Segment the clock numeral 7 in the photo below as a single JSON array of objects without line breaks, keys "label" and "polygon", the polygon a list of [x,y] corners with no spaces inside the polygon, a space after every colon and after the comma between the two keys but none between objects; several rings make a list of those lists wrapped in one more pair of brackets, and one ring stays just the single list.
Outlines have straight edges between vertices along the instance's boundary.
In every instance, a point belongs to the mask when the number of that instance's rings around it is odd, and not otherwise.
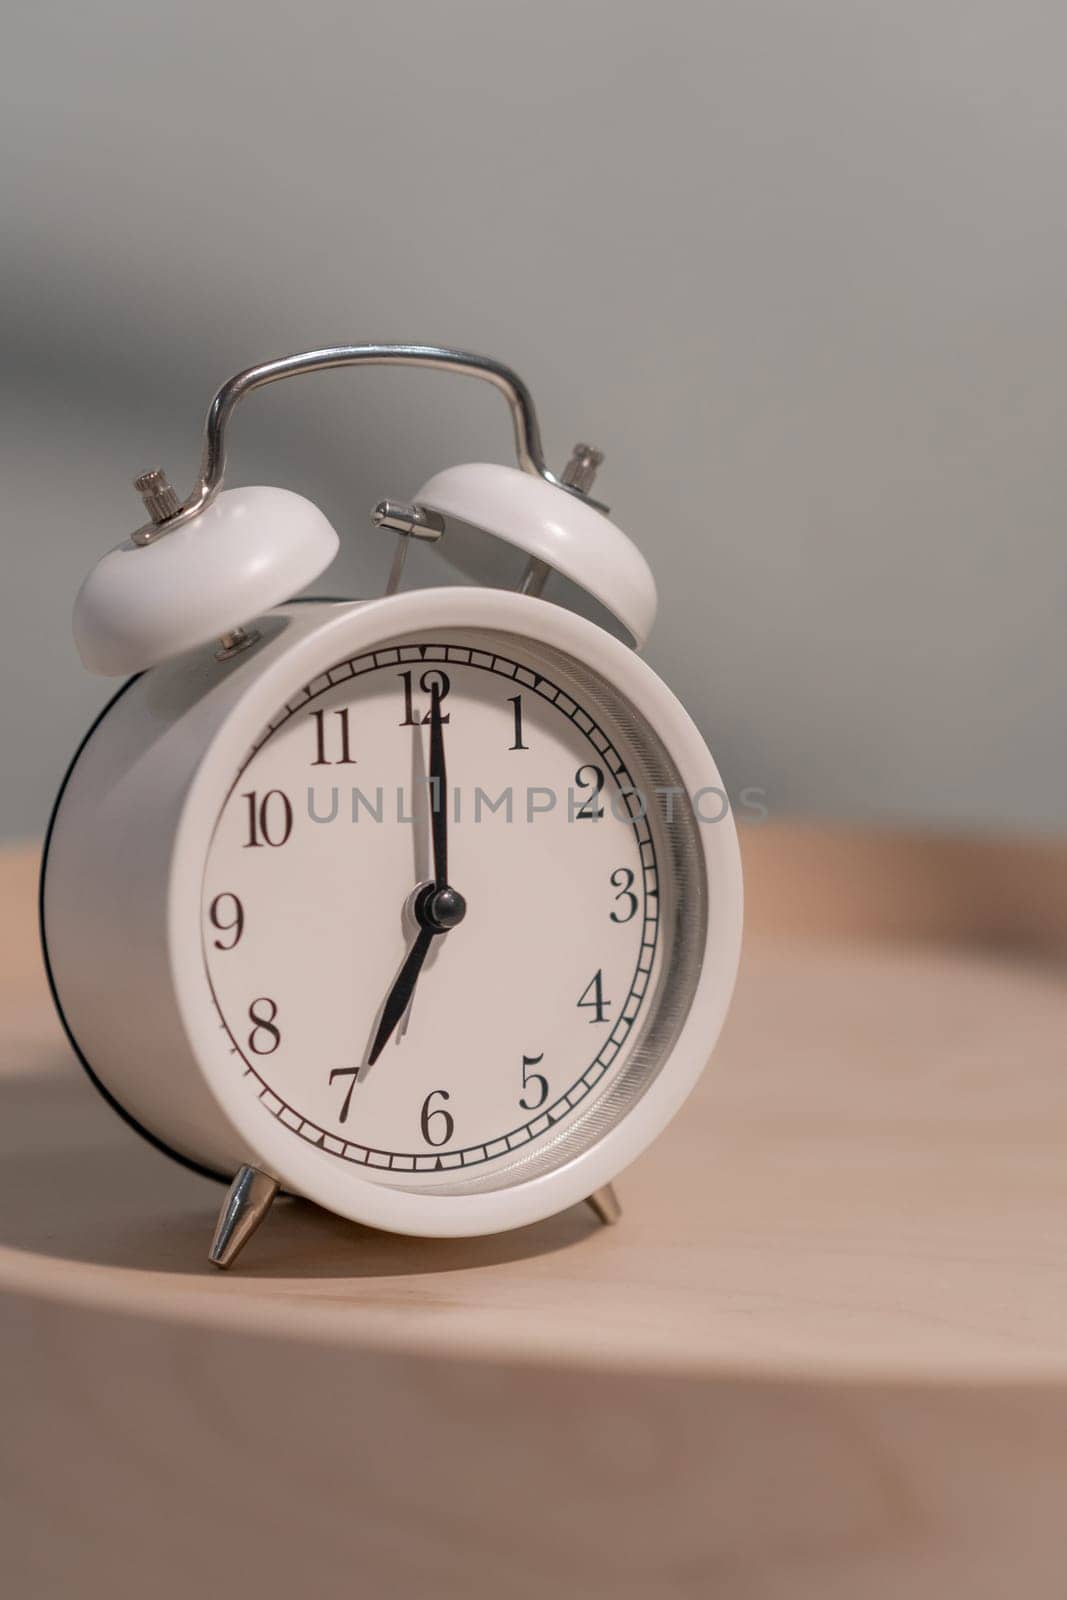
[{"label": "clock numeral 7", "polygon": [[336,1078],[347,1076],[351,1079],[339,1115],[339,1120],[342,1124],[347,1121],[354,1089],[358,1081],[360,1067],[332,1069],[329,1073],[329,1082],[331,1086]]},{"label": "clock numeral 7", "polygon": [[[233,937],[228,943],[218,937],[213,941],[215,948],[221,951],[233,950],[240,941],[244,928],[244,913],[242,904],[238,896],[230,892],[222,892],[212,900],[209,911],[209,918],[213,926],[222,933],[232,933]],[[223,906],[224,902],[230,902],[234,910],[228,920],[224,920]]]},{"label": "clock numeral 7", "polygon": [[585,1007],[592,1009],[595,1014],[589,1019],[590,1023],[604,1023],[607,1019],[607,1015],[611,1002],[604,997],[602,968],[598,970],[576,1003],[579,1008]]},{"label": "clock numeral 7", "polygon": [[[409,670],[398,673],[404,685],[404,698],[405,714],[399,726],[415,726],[421,723],[427,726],[431,721],[430,709],[421,717],[416,713],[413,703],[413,673]],[[450,690],[450,679],[445,672],[438,670],[426,670],[419,679],[419,688],[426,694],[432,696],[436,693],[439,703],[443,702]],[[449,714],[442,712],[441,723],[447,723],[450,719]]]},{"label": "clock numeral 7", "polygon": [[519,1105],[524,1109],[531,1112],[538,1110],[545,1102],[548,1096],[549,1086],[547,1078],[542,1074],[528,1071],[529,1067],[540,1064],[544,1058],[544,1052],[535,1056],[523,1055],[522,1078],[524,1091],[534,1084],[538,1085],[537,1098],[531,1103],[524,1095],[519,1101]]},{"label": "clock numeral 7", "polygon": [[293,810],[289,799],[281,790],[271,789],[260,798],[256,790],[242,794],[248,805],[248,835],[244,848],[257,848],[265,845],[276,848],[285,844],[291,835],[293,824]]}]

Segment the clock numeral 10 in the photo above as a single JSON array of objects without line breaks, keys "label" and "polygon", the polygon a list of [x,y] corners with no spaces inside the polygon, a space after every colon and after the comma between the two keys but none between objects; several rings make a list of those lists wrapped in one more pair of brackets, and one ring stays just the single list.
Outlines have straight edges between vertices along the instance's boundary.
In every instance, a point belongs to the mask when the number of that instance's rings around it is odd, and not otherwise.
[{"label": "clock numeral 10", "polygon": [[522,1080],[524,1091],[537,1084],[536,1097],[532,1102],[524,1095],[519,1101],[519,1105],[524,1109],[531,1112],[538,1110],[545,1102],[548,1096],[549,1086],[547,1078],[541,1073],[531,1073],[528,1069],[541,1063],[544,1058],[544,1052],[534,1056],[523,1055]]},{"label": "clock numeral 10", "polygon": [[291,804],[284,792],[273,788],[260,798],[255,790],[242,794],[248,805],[248,836],[244,848],[268,846],[276,848],[285,844],[291,835],[293,823],[293,813]]},{"label": "clock numeral 10", "polygon": [[423,1138],[430,1146],[439,1147],[445,1145],[452,1139],[454,1131],[454,1119],[450,1113],[441,1106],[433,1107],[434,1099],[447,1101],[451,1098],[447,1090],[435,1090],[428,1095],[422,1105],[420,1116],[420,1125]]},{"label": "clock numeral 10", "polygon": [[256,1055],[270,1055],[280,1046],[281,1034],[276,1022],[278,1011],[277,1003],[269,997],[259,997],[250,1003],[248,1015],[253,1025],[248,1038],[248,1047]]},{"label": "clock numeral 10", "polygon": [[[209,918],[213,926],[222,933],[233,933],[228,943],[218,937],[213,941],[215,948],[224,951],[232,950],[240,941],[244,928],[244,913],[242,903],[236,895],[230,892],[222,892],[214,898],[209,909]],[[224,910],[224,905],[228,902],[232,907],[232,915]]]},{"label": "clock numeral 10", "polygon": [[593,1010],[594,1014],[589,1020],[591,1024],[605,1022],[611,1002],[604,998],[602,968],[598,970],[576,1003],[579,1008],[585,1007]]},{"label": "clock numeral 10", "polygon": [[[402,671],[399,676],[404,686],[404,702],[405,714],[399,726],[413,726],[431,723],[431,710],[420,717],[416,714],[413,703],[413,675],[411,671]],[[450,690],[450,679],[445,672],[438,670],[428,670],[422,674],[419,680],[419,686],[422,692],[437,698],[439,703],[443,702]],[[449,714],[442,712],[441,723],[447,723],[450,719]]]},{"label": "clock numeral 10", "polygon": [[333,742],[327,738],[327,718],[331,714],[321,708],[310,713],[316,724],[316,756],[311,765],[338,764],[356,764],[350,750],[349,707],[346,706],[335,710],[332,714],[339,724],[339,740],[340,754],[330,757],[325,753],[329,744],[332,748]]}]

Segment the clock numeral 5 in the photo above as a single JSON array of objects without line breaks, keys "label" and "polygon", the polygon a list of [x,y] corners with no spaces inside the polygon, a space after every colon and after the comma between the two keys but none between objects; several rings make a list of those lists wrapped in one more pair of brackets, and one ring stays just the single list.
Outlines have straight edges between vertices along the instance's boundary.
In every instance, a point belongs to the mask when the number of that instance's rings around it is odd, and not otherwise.
[{"label": "clock numeral 5", "polygon": [[[233,936],[228,943],[218,938],[213,941],[215,948],[224,951],[232,950],[239,942],[242,936],[244,927],[244,913],[242,904],[238,896],[230,892],[222,892],[214,898],[209,909],[209,918],[213,926],[222,933],[232,932]],[[228,920],[224,920],[223,902],[230,902],[234,909]]]},{"label": "clock numeral 5", "polygon": [[615,897],[616,902],[626,902],[626,908],[622,913],[614,909],[610,914],[610,919],[617,924],[624,924],[632,920],[638,909],[638,897],[633,891],[632,886],[635,880],[635,871],[625,867],[619,867],[612,872],[610,882],[618,891]]},{"label": "clock numeral 5", "polygon": [[548,1096],[549,1088],[548,1080],[543,1074],[529,1072],[528,1068],[540,1064],[544,1058],[544,1052],[534,1056],[523,1055],[522,1080],[524,1091],[532,1085],[537,1085],[537,1097],[532,1103],[524,1096],[518,1101],[521,1107],[530,1112],[538,1110],[545,1102]]},{"label": "clock numeral 5", "polygon": [[[431,722],[431,714],[429,710],[421,717],[415,712],[413,704],[413,675],[411,671],[404,671],[399,674],[404,686],[404,700],[405,714],[399,726],[414,726],[420,723],[427,725]],[[422,692],[432,696],[436,689],[439,702],[443,702],[450,690],[450,679],[445,672],[434,669],[423,673],[419,680],[419,686]],[[441,718],[442,724],[450,721],[449,714],[442,712]]]},{"label": "clock numeral 5", "polygon": [[332,714],[339,724],[339,736],[340,754],[335,757],[326,755],[327,744],[333,744],[327,737],[327,718],[330,714],[326,710],[318,709],[310,713],[316,724],[316,756],[311,765],[338,764],[355,764],[355,759],[350,752],[349,707],[346,706],[335,710]]},{"label": "clock numeral 5", "polygon": [[604,817],[604,807],[598,800],[604,786],[605,776],[603,769],[597,765],[591,763],[582,766],[575,773],[575,786],[579,789],[591,788],[592,792],[575,814],[575,820],[595,820]]},{"label": "clock numeral 5", "polygon": [[261,800],[255,790],[241,795],[248,803],[248,836],[244,847],[261,847],[265,845],[276,848],[285,844],[291,835],[293,823],[293,809],[288,797],[281,790],[273,789],[265,793]]},{"label": "clock numeral 5", "polygon": [[277,1050],[281,1039],[280,1030],[276,1024],[278,1009],[277,1003],[269,997],[259,997],[250,1003],[248,1015],[253,1025],[248,1038],[248,1048],[257,1055],[268,1055]]},{"label": "clock numeral 5", "polygon": [[589,1019],[590,1023],[602,1023],[606,1021],[611,1002],[604,998],[602,969],[598,969],[594,977],[590,982],[577,1002],[579,1008],[586,1007],[593,1010],[594,1015]]},{"label": "clock numeral 5", "polygon": [[437,1147],[447,1144],[453,1136],[455,1123],[452,1115],[441,1106],[433,1107],[432,1102],[436,1099],[447,1101],[451,1098],[446,1090],[435,1090],[428,1095],[422,1105],[420,1116],[420,1125],[423,1138],[429,1145]]}]

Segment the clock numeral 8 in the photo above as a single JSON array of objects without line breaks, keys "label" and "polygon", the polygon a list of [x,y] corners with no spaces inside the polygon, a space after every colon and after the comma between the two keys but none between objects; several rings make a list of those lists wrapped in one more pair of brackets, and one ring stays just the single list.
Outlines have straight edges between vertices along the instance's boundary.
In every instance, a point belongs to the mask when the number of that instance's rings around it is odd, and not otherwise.
[{"label": "clock numeral 8", "polygon": [[[209,909],[209,918],[213,926],[222,933],[232,932],[233,936],[228,943],[218,938],[213,941],[215,948],[224,951],[232,950],[239,942],[242,936],[244,927],[244,915],[242,903],[236,895],[230,892],[222,892],[214,898]],[[234,912],[228,921],[223,919],[223,902],[231,902]]]},{"label": "clock numeral 8", "polygon": [[281,1040],[280,1030],[276,1024],[278,1009],[277,1003],[269,997],[259,997],[250,1003],[248,1015],[250,1021],[254,1024],[248,1036],[248,1048],[257,1055],[268,1055],[277,1050]]},{"label": "clock numeral 8", "polygon": [[[432,1107],[432,1102],[437,1098],[447,1101],[451,1098],[446,1090],[434,1090],[427,1096],[422,1106],[420,1117],[420,1125],[423,1138],[429,1145],[437,1147],[447,1144],[453,1136],[455,1123],[452,1115],[441,1106]],[[434,1136],[434,1126],[440,1136]]]}]

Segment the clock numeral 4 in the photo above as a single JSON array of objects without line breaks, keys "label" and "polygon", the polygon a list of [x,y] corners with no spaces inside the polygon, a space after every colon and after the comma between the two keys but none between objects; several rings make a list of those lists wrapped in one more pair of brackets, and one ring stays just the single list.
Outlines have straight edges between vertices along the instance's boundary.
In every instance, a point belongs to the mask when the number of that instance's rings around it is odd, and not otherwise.
[{"label": "clock numeral 4", "polygon": [[588,789],[593,790],[575,813],[575,820],[595,820],[604,817],[604,808],[599,798],[604,786],[605,776],[603,769],[597,765],[591,763],[582,766],[575,773],[575,785],[577,789]]},{"label": "clock numeral 4", "polygon": [[428,1095],[422,1105],[420,1116],[420,1126],[423,1138],[430,1146],[439,1147],[445,1145],[452,1139],[455,1125],[453,1116],[441,1106],[434,1107],[433,1102],[437,1099],[447,1101],[451,1098],[447,1090],[435,1090]]},{"label": "clock numeral 4", "polygon": [[257,1055],[269,1055],[278,1049],[281,1039],[280,1030],[276,1023],[278,1012],[277,1003],[269,997],[259,997],[250,1003],[248,1015],[253,1025],[248,1037],[248,1048]]},{"label": "clock numeral 4", "polygon": [[589,1019],[590,1023],[605,1023],[611,1002],[604,998],[602,968],[598,970],[577,1002],[579,1008],[590,1008],[595,1014]]},{"label": "clock numeral 4", "polygon": [[[309,713],[316,724],[316,755],[312,765],[338,764],[355,764],[355,758],[351,755],[350,746],[349,707],[345,706],[331,712],[321,709]],[[339,754],[327,755],[327,748],[339,748]],[[331,731],[336,731],[337,745],[329,735]],[[336,730],[332,720],[328,723],[327,718],[336,719]]]},{"label": "clock numeral 4", "polygon": [[[415,726],[420,723],[428,725],[432,719],[430,710],[420,717],[416,712],[413,703],[413,672],[403,671],[399,674],[404,686],[404,706],[405,714],[399,726]],[[419,679],[419,688],[426,694],[437,697],[439,703],[443,702],[450,690],[451,685],[448,675],[443,671],[432,669],[424,672]],[[450,719],[449,714],[442,712],[441,723],[447,723]]]},{"label": "clock numeral 4", "polygon": [[638,898],[632,887],[635,880],[635,871],[625,867],[619,867],[612,872],[610,882],[618,891],[615,897],[616,902],[625,902],[623,911],[613,910],[610,914],[610,919],[617,924],[624,924],[632,920],[638,909]]},{"label": "clock numeral 4", "polygon": [[280,790],[274,789],[266,792],[261,799],[256,791],[245,792],[242,796],[248,804],[248,835],[244,848],[268,846],[278,848],[287,842],[292,832],[293,822],[293,811],[289,798]]},{"label": "clock numeral 4", "polygon": [[[222,951],[232,950],[240,941],[244,928],[244,913],[242,904],[238,896],[230,892],[222,892],[214,898],[209,909],[209,918],[213,926],[222,933],[233,933],[228,943],[218,937],[213,941],[216,948]],[[223,909],[227,902],[232,906],[232,913]]]},{"label": "clock numeral 4", "polygon": [[534,1056],[523,1055],[522,1080],[524,1092],[534,1085],[538,1086],[535,1091],[537,1098],[531,1101],[526,1098],[525,1092],[518,1104],[525,1110],[532,1112],[538,1110],[545,1102],[548,1096],[549,1088],[548,1080],[543,1074],[535,1072],[531,1073],[528,1069],[541,1063],[544,1058],[544,1052]]}]

